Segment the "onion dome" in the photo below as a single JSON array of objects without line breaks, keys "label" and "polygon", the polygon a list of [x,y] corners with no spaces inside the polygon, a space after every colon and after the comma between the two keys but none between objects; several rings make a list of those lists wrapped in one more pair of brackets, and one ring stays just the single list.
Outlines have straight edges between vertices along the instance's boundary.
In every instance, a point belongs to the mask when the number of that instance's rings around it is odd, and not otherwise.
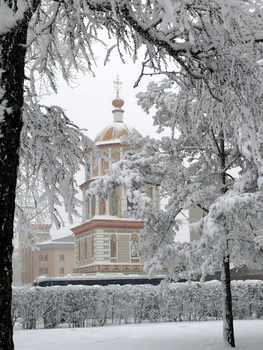
[{"label": "onion dome", "polygon": [[138,133],[136,129],[122,122],[113,122],[113,123],[104,128],[103,130],[99,132],[94,141],[94,143],[98,144],[105,143],[120,143],[120,138],[124,136],[126,136],[131,133]]},{"label": "onion dome", "polygon": [[117,96],[112,102],[112,105],[116,108],[121,108],[124,104],[124,100],[123,100]]},{"label": "onion dome", "polygon": [[121,108],[124,104],[124,100],[119,97],[119,91],[121,83],[118,77],[114,83],[116,87],[116,98],[111,102],[114,108],[112,112],[113,114],[113,123],[107,126],[99,132],[94,141],[97,144],[120,143],[120,138],[127,135],[131,133],[138,133],[134,127],[129,126],[123,122],[123,116],[124,110]]}]

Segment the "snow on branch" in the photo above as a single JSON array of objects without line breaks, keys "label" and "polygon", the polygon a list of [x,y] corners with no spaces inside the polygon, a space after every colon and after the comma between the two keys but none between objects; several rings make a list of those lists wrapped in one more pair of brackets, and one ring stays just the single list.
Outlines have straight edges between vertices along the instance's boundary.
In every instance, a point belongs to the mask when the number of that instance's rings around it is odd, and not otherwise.
[{"label": "snow on branch", "polygon": [[11,30],[12,28],[16,26],[18,22],[24,18],[26,12],[29,8],[29,6],[28,1],[24,0],[18,0],[13,8],[12,8],[8,6],[7,1],[1,1],[0,6],[0,35],[4,34]]},{"label": "snow on branch", "polygon": [[[12,309],[13,320],[20,323],[24,329],[31,329],[37,327],[54,328],[61,324],[65,327],[84,327],[105,326],[122,322],[126,323],[192,321],[203,321],[209,319],[222,319],[221,302],[221,290],[219,281],[214,280],[206,283],[172,283],[165,287],[146,285],[109,286],[62,286],[27,288],[22,287],[13,288]],[[262,281],[233,281],[231,284],[233,292],[233,309],[235,319],[243,319],[260,318],[263,312],[262,303]]]},{"label": "snow on branch", "polygon": [[67,212],[69,221],[72,222],[72,215],[79,215],[75,207],[80,205],[80,200],[76,198],[77,190],[77,184],[75,179],[75,175],[86,162],[85,151],[88,148],[95,148],[93,142],[79,129],[71,122],[60,107],[54,106],[50,107],[28,103],[24,108],[24,124],[21,136],[20,163],[19,183],[17,187],[21,186],[33,194],[39,189],[42,194],[39,196],[37,205],[44,203],[48,208],[50,220],[60,227],[62,220],[59,213],[59,208],[63,203]]}]

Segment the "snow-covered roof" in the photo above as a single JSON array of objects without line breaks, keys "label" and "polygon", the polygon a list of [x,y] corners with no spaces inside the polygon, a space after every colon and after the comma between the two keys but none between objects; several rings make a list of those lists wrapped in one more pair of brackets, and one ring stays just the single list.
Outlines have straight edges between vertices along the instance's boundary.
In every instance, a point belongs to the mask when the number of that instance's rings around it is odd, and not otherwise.
[{"label": "snow-covered roof", "polygon": [[37,244],[37,247],[41,249],[50,248],[67,248],[74,247],[75,242],[75,238],[73,235],[69,235],[69,236],[62,237],[57,239],[49,240],[44,241]]},{"label": "snow-covered roof", "polygon": [[94,220],[102,220],[119,221],[132,221],[132,222],[136,221],[140,222],[142,221],[141,219],[137,219],[134,217],[120,217],[108,215],[96,215],[89,219],[84,222],[90,222]]},{"label": "snow-covered roof", "polygon": [[120,138],[124,136],[126,136],[131,133],[138,133],[138,132],[134,127],[130,126],[125,123],[121,122],[114,122],[109,125],[99,132],[94,141],[97,145],[105,144],[110,143],[120,143]]},{"label": "snow-covered roof", "polygon": [[63,243],[68,242],[75,242],[75,237],[73,235],[70,235],[66,236],[51,240],[54,242],[59,242]]}]

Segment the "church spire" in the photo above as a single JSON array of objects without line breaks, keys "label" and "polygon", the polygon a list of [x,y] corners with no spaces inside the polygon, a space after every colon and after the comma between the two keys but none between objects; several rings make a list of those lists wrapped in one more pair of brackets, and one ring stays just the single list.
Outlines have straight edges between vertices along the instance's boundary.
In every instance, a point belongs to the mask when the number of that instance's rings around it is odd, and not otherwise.
[{"label": "church spire", "polygon": [[115,81],[114,80],[114,85],[116,92],[116,98],[112,101],[112,105],[115,107],[113,111],[113,116],[114,122],[123,122],[123,112],[124,112],[121,107],[124,105],[124,100],[123,100],[119,97],[119,93],[121,88],[122,83],[119,79],[118,74],[117,77]]}]

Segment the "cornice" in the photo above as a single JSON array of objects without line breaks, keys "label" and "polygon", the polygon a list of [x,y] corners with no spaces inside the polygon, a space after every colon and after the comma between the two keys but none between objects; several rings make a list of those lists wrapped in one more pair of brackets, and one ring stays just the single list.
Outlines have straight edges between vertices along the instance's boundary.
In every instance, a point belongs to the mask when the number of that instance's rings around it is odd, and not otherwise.
[{"label": "cornice", "polygon": [[113,229],[117,231],[134,230],[141,230],[144,226],[144,221],[139,221],[111,220],[92,220],[90,221],[85,223],[74,228],[72,228],[72,231],[75,235],[76,236],[80,235],[84,233],[89,233],[90,231],[94,231],[94,229],[99,229],[106,230]]}]

